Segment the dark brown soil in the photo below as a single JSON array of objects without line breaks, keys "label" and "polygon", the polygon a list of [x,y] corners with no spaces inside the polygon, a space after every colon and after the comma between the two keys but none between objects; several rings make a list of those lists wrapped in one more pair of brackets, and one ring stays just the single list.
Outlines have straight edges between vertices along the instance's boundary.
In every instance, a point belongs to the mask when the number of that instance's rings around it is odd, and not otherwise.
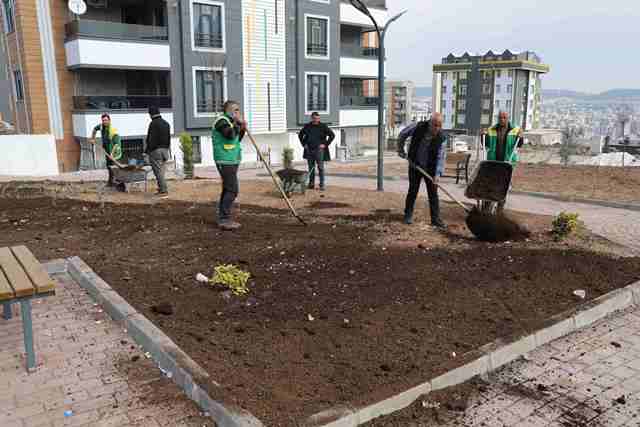
[{"label": "dark brown soil", "polygon": [[496,214],[491,214],[483,212],[479,208],[474,207],[467,217],[466,222],[469,229],[479,240],[487,242],[521,241],[530,237],[531,233],[525,225],[519,223],[515,220],[505,214],[500,213]]},{"label": "dark brown soil", "polygon": [[504,162],[488,162],[481,162],[477,174],[470,182],[466,191],[466,196],[470,198],[498,202],[506,198],[511,180],[512,166]]},{"label": "dark brown soil", "polygon": [[[640,264],[637,258],[616,259],[602,255],[539,242],[539,249],[468,242],[466,237],[449,236],[452,245],[461,238],[470,249],[455,251],[415,245],[379,245],[380,234],[391,242],[398,218],[389,214],[331,217],[302,228],[282,209],[243,206],[238,219],[244,226],[239,232],[221,233],[214,226],[214,206],[173,201],[154,205],[97,204],[63,199],[0,199],[0,246],[22,243],[28,245],[40,260],[79,255],[124,297],[159,326],[224,387],[223,399],[246,408],[269,426],[289,426],[313,414],[345,402],[360,406],[405,390],[463,362],[466,353],[493,340],[539,327],[544,319],[580,304],[572,292],[583,288],[590,299],[640,279]],[[233,263],[252,274],[247,297],[238,297],[195,281],[197,272],[211,276],[216,265]],[[151,308],[169,302],[174,310],[174,315],[156,314]]]}]

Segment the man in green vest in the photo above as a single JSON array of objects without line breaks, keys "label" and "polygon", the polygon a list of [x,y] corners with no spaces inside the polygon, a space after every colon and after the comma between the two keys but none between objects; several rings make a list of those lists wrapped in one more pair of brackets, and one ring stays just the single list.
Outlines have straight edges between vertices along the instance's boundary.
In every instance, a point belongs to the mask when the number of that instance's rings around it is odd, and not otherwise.
[{"label": "man in green vest", "polygon": [[[486,140],[487,160],[506,162],[510,162],[515,167],[519,159],[518,155],[515,151],[517,146],[519,148],[523,145],[522,130],[518,127],[513,127],[509,120],[509,114],[502,110],[499,114],[499,123],[489,129],[486,135]],[[502,212],[506,203],[506,199],[498,204],[498,211]]]},{"label": "man in green vest", "polygon": [[240,224],[232,220],[232,206],[239,192],[238,171],[242,158],[241,141],[246,133],[247,125],[241,116],[240,106],[237,102],[229,100],[223,106],[224,113],[215,119],[212,134],[214,160],[222,180],[222,192],[220,196],[218,207],[218,224],[221,229],[231,231],[240,228]]},{"label": "man in green vest", "polygon": [[[93,130],[90,140],[92,144],[96,143],[95,139],[98,132],[100,131],[102,147],[104,151],[117,161],[122,157],[122,150],[121,139],[118,132],[112,124],[109,114],[105,113],[101,117],[101,124],[97,125]],[[114,186],[114,177],[111,167],[115,165],[111,159],[105,156],[108,173],[108,179],[107,186],[112,187]],[[118,191],[126,191],[125,183],[120,183],[117,188]]]}]

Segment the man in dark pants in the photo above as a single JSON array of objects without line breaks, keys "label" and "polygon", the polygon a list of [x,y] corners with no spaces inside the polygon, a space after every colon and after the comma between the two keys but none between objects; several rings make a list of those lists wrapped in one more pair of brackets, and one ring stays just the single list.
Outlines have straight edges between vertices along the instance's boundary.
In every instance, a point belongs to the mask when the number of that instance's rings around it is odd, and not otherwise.
[{"label": "man in dark pants", "polygon": [[[92,144],[96,144],[96,134],[100,131],[102,147],[105,153],[107,153],[117,161],[122,157],[122,150],[121,139],[116,129],[112,124],[109,114],[105,113],[101,115],[101,124],[97,125],[93,130],[90,140]],[[114,162],[110,158],[105,156],[106,163],[108,174],[108,178],[107,187],[114,187],[114,175],[111,167],[114,166]],[[117,185],[117,190],[123,192],[127,190],[124,182]]]},{"label": "man in dark pants", "polygon": [[312,121],[304,126],[299,133],[299,139],[304,148],[304,153],[303,157],[308,160],[309,176],[309,180],[308,189],[315,189],[315,170],[317,166],[320,178],[320,191],[325,191],[325,175],[324,162],[331,160],[328,148],[335,138],[334,132],[325,124],[321,123],[319,113],[313,112],[311,116]]},{"label": "man in dark pants", "polygon": [[157,181],[158,187],[157,195],[164,199],[168,198],[168,190],[165,175],[165,164],[170,158],[170,124],[162,118],[157,107],[153,106],[149,108],[149,114],[152,120],[148,128],[148,132],[146,142],[146,153],[149,155],[150,163]]},{"label": "man in dark pants", "polygon": [[[411,125],[399,134],[398,145],[398,155],[403,158],[408,159],[405,150],[405,142],[411,136],[408,158],[411,162],[419,166],[431,176],[436,183],[444,171],[445,153],[445,137],[442,131],[442,116],[438,113],[434,113],[430,120]],[[428,193],[432,226],[442,229],[446,227],[440,217],[438,190],[436,185],[426,178],[410,164],[409,169],[409,188],[405,203],[404,222],[408,224],[413,224],[413,213],[416,199],[423,179],[425,180]]]},{"label": "man in dark pants", "polygon": [[241,117],[239,104],[234,101],[226,101],[223,107],[224,113],[215,120],[212,132],[214,159],[222,180],[222,191],[219,201],[218,210],[218,224],[221,229],[231,231],[240,228],[240,224],[232,220],[232,206],[239,192],[239,186],[237,174],[242,157],[241,142],[246,132],[247,124]]}]

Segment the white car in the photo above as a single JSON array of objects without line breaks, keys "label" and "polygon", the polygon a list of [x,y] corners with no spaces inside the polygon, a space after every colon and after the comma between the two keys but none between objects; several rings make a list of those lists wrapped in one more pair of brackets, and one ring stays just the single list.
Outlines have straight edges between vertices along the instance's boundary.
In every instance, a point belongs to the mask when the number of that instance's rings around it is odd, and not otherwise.
[{"label": "white car", "polygon": [[469,152],[469,148],[467,142],[459,140],[455,140],[454,139],[452,152],[457,153],[464,153]]}]

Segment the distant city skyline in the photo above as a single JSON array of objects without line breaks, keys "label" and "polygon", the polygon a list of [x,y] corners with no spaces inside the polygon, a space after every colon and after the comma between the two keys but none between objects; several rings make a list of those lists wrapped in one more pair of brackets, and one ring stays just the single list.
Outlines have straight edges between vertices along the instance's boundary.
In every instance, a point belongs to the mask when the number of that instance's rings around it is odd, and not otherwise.
[{"label": "distant city skyline", "polygon": [[391,15],[408,8],[408,13],[392,26],[387,37],[388,76],[392,79],[411,80],[418,86],[432,86],[432,66],[450,53],[485,52],[492,49],[501,51],[505,49],[535,51],[552,70],[543,80],[543,89],[562,89],[593,93],[619,88],[640,88],[638,73],[640,66],[640,57],[631,53],[637,51],[637,42],[640,38],[640,8],[629,0],[612,0],[605,2],[590,0],[566,0],[562,1],[546,0],[524,4],[495,0],[481,2],[470,0],[455,0],[437,7],[433,3],[422,0],[391,0],[387,4]]}]

